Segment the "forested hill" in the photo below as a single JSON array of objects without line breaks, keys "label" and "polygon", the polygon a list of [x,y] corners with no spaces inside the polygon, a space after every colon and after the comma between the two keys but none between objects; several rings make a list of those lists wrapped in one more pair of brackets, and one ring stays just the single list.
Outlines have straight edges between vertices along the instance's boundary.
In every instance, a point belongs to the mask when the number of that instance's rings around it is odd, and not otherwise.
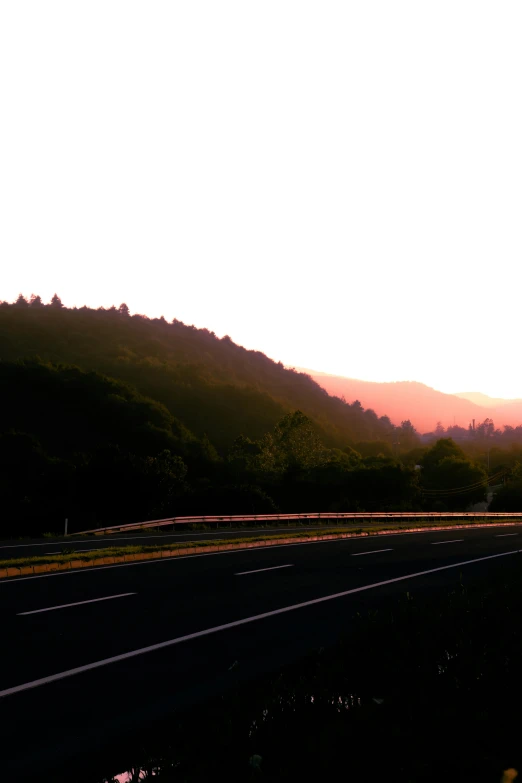
[{"label": "forested hill", "polygon": [[330,395],[306,374],[287,369],[260,352],[248,350],[236,344],[227,336],[220,339],[211,331],[188,326],[176,320],[170,323],[162,319],[150,319],[141,315],[130,315],[127,307],[94,310],[87,307],[68,309],[55,296],[51,305],[43,305],[37,296],[30,303],[21,298],[14,304],[0,303],[0,361],[34,358],[47,362],[74,365],[84,370],[93,370],[132,385],[143,395],[164,404],[173,416],[199,437],[206,435],[219,450],[228,448],[240,433],[256,440],[273,428],[285,412],[300,410],[311,418],[327,445],[342,447],[362,441],[391,440],[394,427],[386,416],[379,417],[371,410],[364,410],[357,401],[351,404]]}]

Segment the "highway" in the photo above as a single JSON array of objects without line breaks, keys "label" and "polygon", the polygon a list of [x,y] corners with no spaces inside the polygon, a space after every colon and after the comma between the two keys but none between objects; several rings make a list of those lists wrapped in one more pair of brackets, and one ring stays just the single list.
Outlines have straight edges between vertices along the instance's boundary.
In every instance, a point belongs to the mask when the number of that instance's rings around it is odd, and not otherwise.
[{"label": "highway", "polygon": [[350,619],[356,611],[390,601],[407,591],[421,594],[457,582],[463,570],[469,579],[504,567],[507,560],[516,557],[522,541],[522,527],[492,527],[389,535],[382,537],[284,545],[275,547],[156,560],[0,581],[2,632],[2,665],[0,669],[0,706],[2,766],[6,780],[21,780],[61,758],[66,762],[103,745],[181,707],[194,704],[226,689],[230,684],[272,669],[333,641],[343,632],[349,632]]}]

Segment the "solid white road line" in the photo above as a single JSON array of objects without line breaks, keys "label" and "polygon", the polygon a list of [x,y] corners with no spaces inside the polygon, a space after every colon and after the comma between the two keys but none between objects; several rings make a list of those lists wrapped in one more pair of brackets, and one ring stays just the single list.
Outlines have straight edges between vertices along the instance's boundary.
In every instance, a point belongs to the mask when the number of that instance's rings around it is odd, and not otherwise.
[{"label": "solid white road line", "polygon": [[235,573],[234,575],[238,576],[241,575],[245,575],[267,571],[276,570],[284,568],[293,567],[293,564],[288,564],[272,567],[259,569],[248,571]]},{"label": "solid white road line", "polygon": [[454,539],[456,540],[451,540],[435,542],[431,542],[431,545],[438,545],[450,543],[461,542],[465,540],[463,539]]},{"label": "solid white road line", "polygon": [[35,610],[19,613],[17,613],[17,616],[24,616],[66,608],[81,605],[110,600],[137,594],[131,591],[130,593],[118,594],[110,596],[82,601],[61,605]]},{"label": "solid white road line", "polygon": [[35,680],[0,691],[0,699],[18,693],[109,665],[180,644],[184,642],[208,636],[221,631],[238,627],[267,618],[280,615],[303,608],[316,605],[339,598],[426,575],[511,555],[518,553],[522,550],[514,550],[509,552],[487,556],[422,571],[355,588],[338,593],[330,595],[259,614],[183,636],[88,664]]},{"label": "solid white road line", "polygon": [[364,552],[352,553],[351,556],[358,556],[369,555],[384,552],[393,551],[393,549],[389,548],[385,549],[383,549]]},{"label": "solid white road line", "polygon": [[519,534],[517,533],[511,533],[507,534],[499,534],[494,537],[507,537],[516,536]]},{"label": "solid white road line", "polygon": [[[231,531],[226,533],[222,531],[188,532],[182,533],[164,534],[150,535],[146,536],[139,534],[132,536],[110,536],[110,538],[101,538],[108,543],[113,541],[130,540],[138,541],[163,538],[182,538],[189,541],[196,537],[214,535],[217,533],[222,532],[222,536],[213,540],[226,540],[227,537],[233,537],[237,532],[246,533],[258,533],[260,528],[252,529]],[[1,545],[0,549],[7,549],[45,546],[50,544],[45,542],[38,542],[34,543],[9,545]],[[272,532],[276,533],[290,531],[294,531],[296,526],[284,528],[261,528],[261,532],[269,533]],[[93,539],[84,539],[76,540],[72,539],[71,541],[57,541],[55,545],[65,545],[69,546],[70,543],[93,543]],[[307,526],[306,530],[320,530],[325,526]]]}]

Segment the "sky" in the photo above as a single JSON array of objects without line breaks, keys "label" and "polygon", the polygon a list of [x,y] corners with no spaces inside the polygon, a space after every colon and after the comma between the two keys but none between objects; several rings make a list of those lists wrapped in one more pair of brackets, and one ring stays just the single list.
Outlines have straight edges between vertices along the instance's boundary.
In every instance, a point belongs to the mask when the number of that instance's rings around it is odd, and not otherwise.
[{"label": "sky", "polygon": [[366,380],[418,380],[443,391],[480,391],[497,397],[522,397],[522,375],[519,371],[522,185],[522,5],[517,1],[441,0],[437,2],[240,0],[99,1],[7,0],[0,5],[0,300],[35,293],[48,301],[56,290],[66,306],[128,304],[131,312],[182,320],[263,352],[284,363]]}]

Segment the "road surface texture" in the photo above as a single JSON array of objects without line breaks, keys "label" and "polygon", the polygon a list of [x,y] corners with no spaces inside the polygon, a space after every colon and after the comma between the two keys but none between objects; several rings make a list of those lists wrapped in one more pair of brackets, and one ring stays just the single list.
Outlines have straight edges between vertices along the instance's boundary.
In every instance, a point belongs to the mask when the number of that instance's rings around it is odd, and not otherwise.
[{"label": "road surface texture", "polygon": [[155,560],[0,581],[2,625],[2,666],[0,670],[0,749],[5,780],[22,780],[62,758],[74,768],[78,757],[177,709],[218,694],[230,684],[276,668],[312,650],[332,643],[341,632],[349,632],[350,618],[357,611],[395,599],[399,594],[438,590],[457,581],[465,569],[467,578],[482,576],[490,570],[503,568],[508,559],[516,557],[522,542],[522,527],[488,527],[311,543]]}]

